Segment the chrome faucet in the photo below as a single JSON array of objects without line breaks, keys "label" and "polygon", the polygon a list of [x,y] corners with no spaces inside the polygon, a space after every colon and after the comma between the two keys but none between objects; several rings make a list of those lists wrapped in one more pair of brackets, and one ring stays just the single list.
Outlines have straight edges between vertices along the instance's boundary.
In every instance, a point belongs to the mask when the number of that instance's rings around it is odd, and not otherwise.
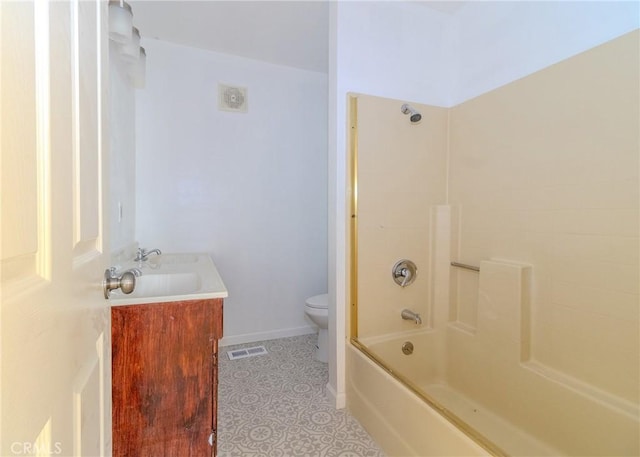
[{"label": "chrome faucet", "polygon": [[148,260],[148,256],[152,254],[156,254],[158,255],[162,254],[160,249],[155,249],[149,250],[149,251],[143,248],[138,248],[136,258],[135,256],[134,261],[136,261],[140,262]]},{"label": "chrome faucet", "polygon": [[404,309],[403,311],[402,309],[401,315],[402,319],[407,320],[411,320],[415,321],[416,324],[422,324],[422,321],[420,315],[408,309]]}]

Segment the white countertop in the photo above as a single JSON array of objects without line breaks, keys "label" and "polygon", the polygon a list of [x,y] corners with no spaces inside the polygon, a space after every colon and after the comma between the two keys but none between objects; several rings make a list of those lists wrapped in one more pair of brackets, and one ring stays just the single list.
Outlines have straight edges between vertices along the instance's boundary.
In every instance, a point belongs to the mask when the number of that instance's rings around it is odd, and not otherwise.
[{"label": "white countertop", "polygon": [[228,292],[210,256],[205,253],[171,253],[156,256],[152,254],[147,261],[141,262],[130,261],[117,266],[116,274],[121,275],[124,271],[135,268],[139,270],[142,274],[136,278],[136,286],[133,292],[127,295],[118,290],[112,291],[109,300],[111,306],[115,306],[208,299],[223,298],[228,297]]}]

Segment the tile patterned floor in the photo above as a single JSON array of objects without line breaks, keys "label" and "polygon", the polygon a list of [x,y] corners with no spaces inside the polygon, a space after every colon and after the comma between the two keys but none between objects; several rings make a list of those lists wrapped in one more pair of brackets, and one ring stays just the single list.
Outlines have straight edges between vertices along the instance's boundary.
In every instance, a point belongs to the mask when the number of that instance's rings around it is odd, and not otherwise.
[{"label": "tile patterned floor", "polygon": [[[335,410],[326,398],[324,392],[328,378],[327,365],[314,360],[316,335],[301,336],[221,348],[219,367],[218,453],[221,457],[253,456],[287,457],[291,456],[354,457],[384,457],[383,453],[355,419],[345,410]],[[269,354],[230,361],[226,351],[264,344]]]}]

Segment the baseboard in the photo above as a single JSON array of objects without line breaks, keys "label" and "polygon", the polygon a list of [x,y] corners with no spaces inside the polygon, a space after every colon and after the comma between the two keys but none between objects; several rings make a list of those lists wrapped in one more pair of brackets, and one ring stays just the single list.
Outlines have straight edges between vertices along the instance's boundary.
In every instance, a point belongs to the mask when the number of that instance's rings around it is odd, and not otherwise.
[{"label": "baseboard", "polygon": [[302,335],[309,334],[317,332],[317,328],[312,326],[303,326],[294,328],[280,329],[271,331],[254,333],[237,335],[226,336],[221,339],[219,343],[221,347],[239,344],[250,343]]},{"label": "baseboard", "polygon": [[344,409],[346,406],[346,397],[345,393],[337,393],[331,384],[327,382],[325,393],[329,400],[334,405],[336,409]]}]

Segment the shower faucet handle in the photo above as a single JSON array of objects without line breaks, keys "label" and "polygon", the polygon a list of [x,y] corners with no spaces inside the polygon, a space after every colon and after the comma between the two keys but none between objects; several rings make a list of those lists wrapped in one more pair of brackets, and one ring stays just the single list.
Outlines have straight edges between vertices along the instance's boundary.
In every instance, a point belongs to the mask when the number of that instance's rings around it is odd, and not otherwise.
[{"label": "shower faucet handle", "polygon": [[402,268],[400,271],[400,274],[403,278],[401,285],[401,287],[405,287],[408,281],[412,278],[412,274],[410,270],[406,268]]},{"label": "shower faucet handle", "polygon": [[392,275],[393,279],[396,283],[402,287],[405,287],[409,285],[415,280],[417,273],[417,268],[414,262],[410,260],[404,259],[397,262],[394,266],[392,270]]}]

